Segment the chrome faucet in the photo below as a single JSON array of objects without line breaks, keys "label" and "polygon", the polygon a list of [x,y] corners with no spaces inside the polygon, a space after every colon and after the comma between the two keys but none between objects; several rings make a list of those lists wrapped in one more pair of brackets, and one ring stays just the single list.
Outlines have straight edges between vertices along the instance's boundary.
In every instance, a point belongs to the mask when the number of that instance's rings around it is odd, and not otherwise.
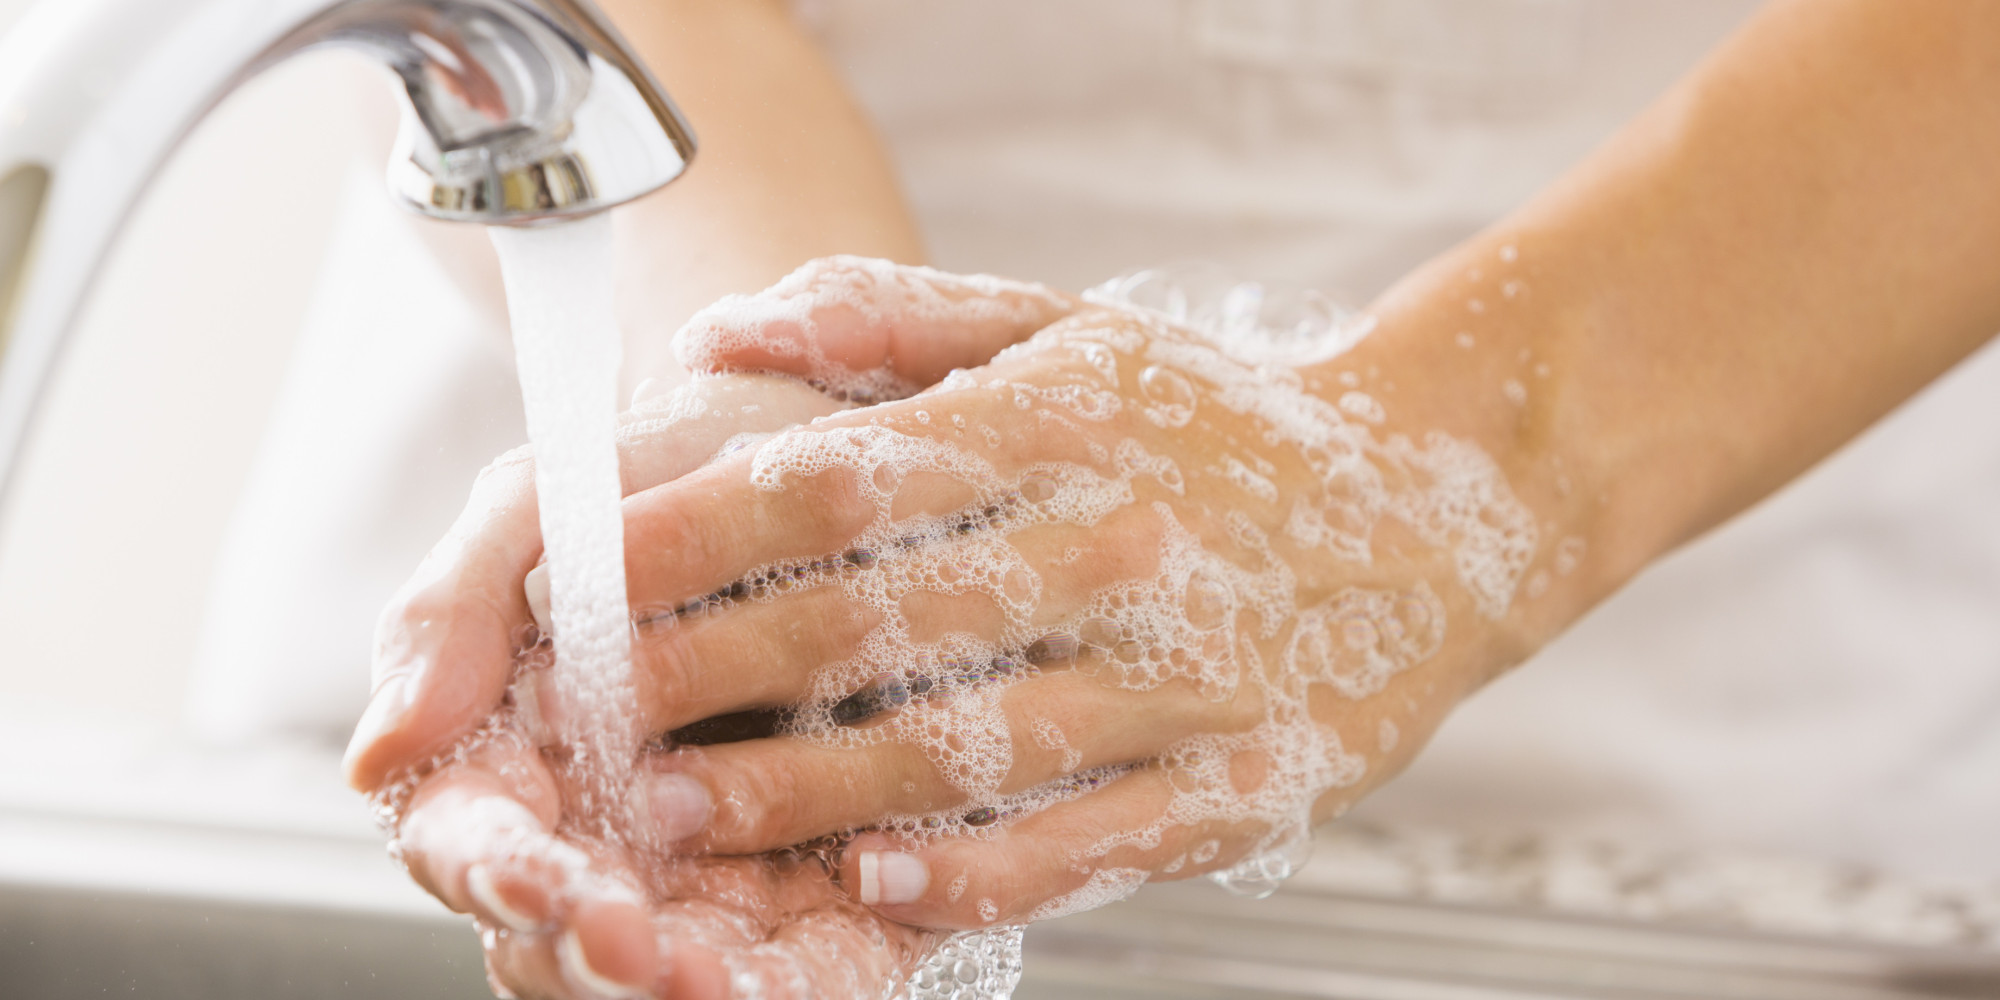
[{"label": "chrome faucet", "polygon": [[244,80],[304,49],[342,45],[372,54],[401,78],[408,99],[388,178],[392,194],[416,211],[442,219],[500,225],[530,225],[589,215],[644,195],[680,176],[695,151],[692,133],[682,116],[589,0],[41,0],[0,44],[0,498],[13,477],[43,390],[87,290],[127,216],[168,155],[204,114]]}]

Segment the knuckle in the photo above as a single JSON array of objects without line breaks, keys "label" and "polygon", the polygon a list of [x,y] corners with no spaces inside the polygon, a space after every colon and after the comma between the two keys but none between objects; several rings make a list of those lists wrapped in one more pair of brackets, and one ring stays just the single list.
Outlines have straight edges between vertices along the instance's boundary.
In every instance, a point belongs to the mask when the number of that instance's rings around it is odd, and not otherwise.
[{"label": "knuckle", "polygon": [[[652,541],[650,555],[670,557],[673,564],[699,574],[700,568],[713,564],[720,532],[700,518],[693,515],[678,502],[654,503],[645,515],[648,522],[645,533]],[[695,594],[676,595],[684,598],[699,596]]]},{"label": "knuckle", "polygon": [[650,636],[643,646],[646,668],[638,674],[644,686],[643,696],[654,718],[681,718],[694,699],[687,664],[690,660],[686,638],[680,629]]},{"label": "knuckle", "polygon": [[804,818],[802,802],[812,796],[800,793],[807,785],[798,762],[784,755],[764,754],[765,759],[748,766],[733,766],[710,775],[719,802],[727,803],[727,815],[717,818],[718,841],[727,850],[753,852],[786,846],[804,838],[799,832]]},{"label": "knuckle", "polygon": [[1260,690],[1254,684],[1243,684],[1226,700],[1219,704],[1211,703],[1208,711],[1207,728],[1233,733],[1247,731],[1263,723],[1266,717],[1266,707]]},{"label": "knuckle", "polygon": [[475,475],[467,506],[461,517],[467,519],[483,516],[484,512],[509,506],[532,499],[535,464],[533,446],[524,443],[496,457]]}]

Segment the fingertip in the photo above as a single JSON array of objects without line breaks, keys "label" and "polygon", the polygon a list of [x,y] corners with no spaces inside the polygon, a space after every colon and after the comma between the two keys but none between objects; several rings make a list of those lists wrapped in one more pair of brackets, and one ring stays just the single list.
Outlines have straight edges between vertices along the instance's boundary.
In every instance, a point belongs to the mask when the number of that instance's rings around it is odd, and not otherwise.
[{"label": "fingertip", "polygon": [[365,794],[374,792],[383,785],[388,767],[384,760],[383,746],[393,734],[405,725],[413,704],[416,685],[409,675],[392,675],[384,680],[372,696],[343,755],[342,771],[350,787]]},{"label": "fingertip", "polygon": [[647,996],[658,975],[659,957],[654,931],[644,910],[630,901],[590,900],[580,903],[572,913],[558,948],[564,973],[591,996],[607,998],[633,998]]},{"label": "fingertip", "polygon": [[719,955],[706,947],[692,942],[676,941],[667,951],[659,985],[659,993],[668,1000],[728,1000],[731,974]]},{"label": "fingertip", "polygon": [[547,896],[534,886],[511,879],[498,878],[489,866],[483,863],[475,863],[466,869],[465,882],[468,897],[482,916],[513,931],[526,933],[539,929],[546,922]]},{"label": "fingertip", "polygon": [[883,850],[860,852],[856,860],[857,896],[864,905],[874,907],[899,907],[921,902],[929,887],[931,879],[928,865],[916,854]]},{"label": "fingertip", "polygon": [[646,833],[653,842],[666,846],[676,845],[698,834],[708,826],[715,812],[714,799],[705,784],[685,774],[674,772],[655,773],[638,786],[638,812],[647,826]]},{"label": "fingertip", "polygon": [[934,864],[928,852],[907,850],[903,844],[881,834],[865,834],[849,844],[841,867],[840,881],[854,900],[903,923],[928,923],[933,908],[927,900],[933,885]]},{"label": "fingertip", "polygon": [[551,609],[551,590],[547,562],[538,564],[528,572],[523,583],[524,596],[538,630],[545,636],[554,636]]}]

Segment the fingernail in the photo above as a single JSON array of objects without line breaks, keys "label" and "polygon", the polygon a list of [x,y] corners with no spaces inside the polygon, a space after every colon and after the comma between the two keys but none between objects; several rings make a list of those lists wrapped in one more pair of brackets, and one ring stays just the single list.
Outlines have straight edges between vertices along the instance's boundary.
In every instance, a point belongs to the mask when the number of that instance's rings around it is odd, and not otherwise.
[{"label": "fingernail", "polygon": [[859,856],[860,901],[867,906],[906,904],[918,901],[929,885],[929,873],[921,860],[909,854],[868,851]]},{"label": "fingernail", "polygon": [[597,997],[613,1000],[642,997],[645,991],[638,987],[618,982],[604,975],[591,966],[576,929],[572,928],[563,935],[558,948],[562,966],[566,974]]},{"label": "fingernail", "polygon": [[673,844],[691,837],[707,826],[713,814],[713,799],[705,786],[699,781],[684,774],[669,773],[656,775],[645,786],[641,806],[654,833],[662,844]]},{"label": "fingernail", "polygon": [[550,588],[547,564],[542,562],[528,572],[524,581],[524,589],[527,602],[537,627],[543,636],[553,636]]},{"label": "fingernail", "polygon": [[467,890],[472,899],[491,916],[509,929],[518,932],[534,931],[539,925],[537,921],[508,904],[499,892],[489,869],[484,864],[473,864],[465,874]]},{"label": "fingernail", "polygon": [[628,404],[628,409],[634,409],[642,402],[655,396],[660,395],[665,387],[657,377],[647,377],[639,382],[635,387]]},{"label": "fingernail", "polygon": [[519,721],[524,731],[537,747],[551,747],[564,740],[568,720],[573,716],[563,689],[551,671],[542,670],[525,673],[518,677],[512,689]]},{"label": "fingernail", "polygon": [[357,726],[343,759],[343,768],[352,781],[355,776],[354,770],[360,758],[403,719],[414,699],[417,676],[411,673],[400,673],[386,678],[373,695]]}]

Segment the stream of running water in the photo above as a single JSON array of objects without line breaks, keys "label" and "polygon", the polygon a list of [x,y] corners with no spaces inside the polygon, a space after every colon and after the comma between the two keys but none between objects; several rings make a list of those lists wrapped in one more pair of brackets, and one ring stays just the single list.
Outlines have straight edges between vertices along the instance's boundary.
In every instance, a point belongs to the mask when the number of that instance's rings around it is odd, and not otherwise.
[{"label": "stream of running water", "polygon": [[[619,465],[615,441],[622,342],[615,316],[611,228],[607,215],[552,226],[491,229],[504,277],[529,434],[535,453],[539,513],[545,547],[555,659],[553,682],[564,706],[556,734],[571,751],[572,778],[585,790],[581,812],[597,834],[616,838],[643,735],[635,720]],[[1021,928],[1008,927],[948,937],[920,964],[905,990],[911,1000],[1006,1000],[1021,974]]]}]

